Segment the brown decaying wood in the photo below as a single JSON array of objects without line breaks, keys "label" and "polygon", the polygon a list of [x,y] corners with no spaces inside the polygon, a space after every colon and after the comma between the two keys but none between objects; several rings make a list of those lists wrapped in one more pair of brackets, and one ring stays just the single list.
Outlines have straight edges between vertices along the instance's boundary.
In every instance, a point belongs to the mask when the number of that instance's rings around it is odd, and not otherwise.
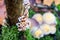
[{"label": "brown decaying wood", "polygon": [[21,12],[23,11],[23,4],[22,6],[23,0],[5,0],[7,10],[7,14],[9,19],[9,24],[12,25],[16,25],[17,21],[18,21],[18,17],[19,17],[21,13],[22,16]]}]

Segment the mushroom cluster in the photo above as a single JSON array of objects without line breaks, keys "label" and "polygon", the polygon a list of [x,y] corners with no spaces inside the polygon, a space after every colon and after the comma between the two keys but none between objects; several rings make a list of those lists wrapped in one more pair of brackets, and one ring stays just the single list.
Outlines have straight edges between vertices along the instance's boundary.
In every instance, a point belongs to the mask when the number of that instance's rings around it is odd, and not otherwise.
[{"label": "mushroom cluster", "polygon": [[28,18],[24,16],[18,18],[20,22],[16,24],[18,26],[18,30],[21,31],[23,31],[24,29],[24,31],[28,29],[30,29],[30,32],[32,36],[39,39],[40,38],[45,36],[43,35],[55,34],[56,30],[56,26],[57,22],[56,23],[56,18],[53,13],[49,12],[47,12],[42,15],[39,13],[35,14],[32,18]]},{"label": "mushroom cluster", "polygon": [[28,0],[23,0],[23,4],[26,10],[27,8],[29,11],[30,5],[30,1]]},{"label": "mushroom cluster", "polygon": [[21,31],[26,31],[24,30],[29,29],[29,24],[30,22],[28,20],[28,10],[25,10],[24,15],[22,15],[22,16],[18,18],[18,23],[15,24],[18,26],[18,30]]},{"label": "mushroom cluster", "polygon": [[[42,15],[39,13],[35,14],[30,21],[31,21],[31,25],[33,26],[30,27],[30,31],[33,36],[34,37],[39,39],[40,38],[44,36],[44,35],[55,34],[56,30],[56,26],[57,22],[56,23],[56,18],[53,13],[49,12],[47,12]],[[33,22],[33,20],[34,20],[34,21]]]},{"label": "mushroom cluster", "polygon": [[[19,31],[23,31],[24,30],[25,31],[26,29],[30,29],[30,32],[33,37],[38,38],[38,39],[45,36],[44,35],[55,34],[56,31],[56,24],[58,23],[56,22],[56,18],[53,13],[49,12],[44,13],[42,16],[40,13],[37,13],[37,14],[33,15],[33,17],[32,18],[28,18],[28,9],[30,8],[30,3],[29,3],[29,0],[27,0],[23,2],[24,7],[25,6],[26,11],[24,12],[24,15],[21,16],[21,17],[18,18],[19,22],[15,24],[18,26],[18,29]],[[26,2],[25,4],[24,2]],[[28,2],[27,1],[28,1]]]},{"label": "mushroom cluster", "polygon": [[26,31],[24,30],[29,29],[29,23],[28,19],[24,16],[18,18],[19,22],[15,24],[18,26],[18,30],[21,31]]},{"label": "mushroom cluster", "polygon": [[30,7],[30,3],[29,0],[23,0],[24,12],[22,12],[22,14],[18,19],[18,23],[15,24],[18,26],[18,30],[21,31],[26,31],[24,30],[29,29],[30,23],[28,20],[28,16],[29,12],[28,11]]}]

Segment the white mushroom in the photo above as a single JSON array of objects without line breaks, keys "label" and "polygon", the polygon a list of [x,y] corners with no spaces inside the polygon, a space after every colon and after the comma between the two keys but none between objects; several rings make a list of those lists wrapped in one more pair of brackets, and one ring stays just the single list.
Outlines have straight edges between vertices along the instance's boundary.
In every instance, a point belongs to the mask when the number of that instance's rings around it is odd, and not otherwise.
[{"label": "white mushroom", "polygon": [[42,31],[39,29],[35,31],[34,36],[34,37],[39,39],[39,38],[44,36]]},{"label": "white mushroom", "polygon": [[48,24],[56,24],[56,17],[50,12],[46,12],[45,14],[44,12],[43,18],[44,22]]},{"label": "white mushroom", "polygon": [[35,19],[31,18],[33,19],[29,19],[30,23],[30,29],[35,26],[38,27],[39,27],[39,24]]},{"label": "white mushroom", "polygon": [[36,14],[31,18],[33,18],[38,22],[40,23],[38,24],[42,24],[43,20],[43,18],[41,14],[38,13]]},{"label": "white mushroom", "polygon": [[40,27],[40,28],[43,32],[45,35],[51,34],[50,33],[50,25],[46,24],[42,24]]},{"label": "white mushroom", "polygon": [[26,9],[29,9],[30,8],[30,4],[29,0],[23,0],[23,4]]},{"label": "white mushroom", "polygon": [[32,33],[33,37],[38,38],[38,39],[44,36],[43,32],[41,31],[43,30],[39,30],[41,29],[37,27],[33,27],[31,30],[31,35]]},{"label": "white mushroom", "polygon": [[49,33],[54,34],[56,33],[56,27],[54,26],[50,26],[50,30],[51,32]]}]

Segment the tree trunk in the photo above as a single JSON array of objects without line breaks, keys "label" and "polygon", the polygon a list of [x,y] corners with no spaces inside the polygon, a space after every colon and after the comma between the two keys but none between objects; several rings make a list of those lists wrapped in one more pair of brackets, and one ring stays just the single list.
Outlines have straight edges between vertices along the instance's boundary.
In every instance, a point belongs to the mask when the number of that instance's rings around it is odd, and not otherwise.
[{"label": "tree trunk", "polygon": [[7,14],[9,19],[9,25],[16,25],[16,24],[18,20],[18,18],[23,10],[23,4],[22,6],[23,0],[5,0],[7,10]]}]

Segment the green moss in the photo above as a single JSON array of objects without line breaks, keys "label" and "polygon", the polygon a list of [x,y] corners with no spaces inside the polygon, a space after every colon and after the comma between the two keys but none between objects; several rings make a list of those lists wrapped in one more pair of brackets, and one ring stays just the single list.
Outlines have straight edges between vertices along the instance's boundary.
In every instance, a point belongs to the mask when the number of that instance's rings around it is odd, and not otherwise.
[{"label": "green moss", "polygon": [[2,27],[2,37],[1,35],[2,39],[3,40],[18,40],[18,31],[16,26],[12,26],[12,28],[4,27]]},{"label": "green moss", "polygon": [[57,6],[58,10],[60,10],[60,4],[58,5]]}]

